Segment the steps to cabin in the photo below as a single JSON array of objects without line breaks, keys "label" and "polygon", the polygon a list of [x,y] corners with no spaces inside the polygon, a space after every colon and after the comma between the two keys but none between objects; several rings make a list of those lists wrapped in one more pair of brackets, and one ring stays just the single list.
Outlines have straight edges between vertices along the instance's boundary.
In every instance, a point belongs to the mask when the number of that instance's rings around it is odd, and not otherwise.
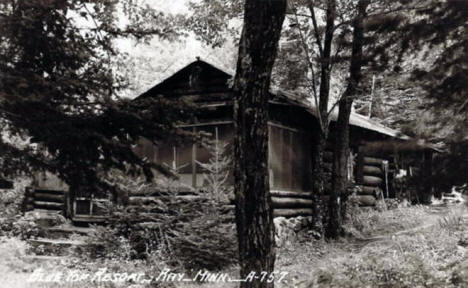
[{"label": "steps to cabin", "polygon": [[38,237],[33,238],[26,240],[30,244],[32,255],[31,257],[42,256],[48,259],[47,257],[63,256],[70,255],[74,249],[87,245],[86,238],[93,229],[73,226],[64,217],[61,211],[56,211],[44,209],[37,209],[25,213],[25,217],[30,219],[36,223],[39,227]]},{"label": "steps to cabin", "polygon": [[87,242],[83,241],[63,239],[36,238],[37,239],[29,239],[28,242],[31,246],[31,250],[37,255],[44,255],[65,256],[71,254],[71,249],[75,249],[80,246],[85,246]]}]

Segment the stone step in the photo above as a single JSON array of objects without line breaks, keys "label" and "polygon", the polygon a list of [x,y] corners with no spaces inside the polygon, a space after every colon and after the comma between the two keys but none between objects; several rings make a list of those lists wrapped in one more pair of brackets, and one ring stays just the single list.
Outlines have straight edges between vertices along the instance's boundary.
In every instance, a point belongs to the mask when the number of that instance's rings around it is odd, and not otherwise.
[{"label": "stone step", "polygon": [[49,262],[47,263],[53,262],[55,263],[69,260],[71,258],[62,256],[38,255],[26,255],[24,256],[20,256],[20,258],[28,263],[38,264],[41,263],[41,264],[44,263]]},{"label": "stone step", "polygon": [[34,239],[30,239],[27,241],[31,246],[32,252],[36,255],[47,255],[62,256],[69,255],[72,251],[78,247],[87,245],[87,243],[83,241],[72,240],[64,239],[57,239],[39,238]]},{"label": "stone step", "polygon": [[51,239],[58,239],[67,238],[73,235],[87,236],[88,235],[95,229],[91,228],[84,227],[68,226],[59,226],[57,227],[53,227],[45,228],[44,231],[44,235]]},{"label": "stone step", "polygon": [[29,211],[25,213],[25,217],[26,217],[33,220],[36,224],[43,228],[52,227],[54,226],[63,224],[65,220],[66,219],[62,216],[61,211],[41,210],[37,210]]}]

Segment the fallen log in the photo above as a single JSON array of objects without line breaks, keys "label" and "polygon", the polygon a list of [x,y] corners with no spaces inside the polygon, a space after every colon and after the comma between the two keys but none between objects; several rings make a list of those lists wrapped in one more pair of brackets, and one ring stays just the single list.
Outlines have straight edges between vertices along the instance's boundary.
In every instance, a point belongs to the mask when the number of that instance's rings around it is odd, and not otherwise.
[{"label": "fallen log", "polygon": [[309,199],[293,198],[289,198],[281,197],[283,198],[276,197],[272,197],[272,204],[273,208],[305,208],[310,207],[313,205],[313,201]]},{"label": "fallen log", "polygon": [[273,209],[273,213],[274,217],[288,217],[307,216],[312,216],[312,214],[313,212],[311,208],[295,209],[288,209],[285,208],[281,209]]}]

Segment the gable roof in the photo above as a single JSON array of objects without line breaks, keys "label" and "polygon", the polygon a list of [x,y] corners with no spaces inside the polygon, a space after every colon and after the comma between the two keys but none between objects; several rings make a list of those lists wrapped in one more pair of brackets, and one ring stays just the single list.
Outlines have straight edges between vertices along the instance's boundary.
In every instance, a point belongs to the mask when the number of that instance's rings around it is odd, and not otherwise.
[{"label": "gable roof", "polygon": [[[235,72],[229,69],[216,66],[203,60],[197,59],[197,60],[189,64],[139,96],[137,98],[143,97],[142,98],[157,94],[169,88],[176,83],[182,81],[187,81],[191,71],[193,71],[197,67],[201,67],[207,79],[213,75],[225,80],[226,84],[226,88],[228,88],[227,83],[228,79],[232,78]],[[350,116],[350,125],[359,127],[392,137],[407,140],[411,138],[403,134],[399,131],[385,126],[376,121],[359,114],[352,112]],[[316,117],[318,112],[317,107],[313,104],[305,100],[298,94],[287,91],[270,89],[270,93],[274,96],[272,97],[291,105],[303,107],[305,109]],[[336,121],[338,117],[338,109],[334,109],[330,115],[332,121]]]}]

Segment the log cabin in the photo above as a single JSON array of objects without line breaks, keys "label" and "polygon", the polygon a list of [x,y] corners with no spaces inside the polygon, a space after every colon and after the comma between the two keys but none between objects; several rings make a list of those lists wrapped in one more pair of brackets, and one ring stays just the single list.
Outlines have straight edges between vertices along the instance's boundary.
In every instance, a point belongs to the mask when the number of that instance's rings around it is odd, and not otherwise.
[{"label": "log cabin", "polygon": [[[275,217],[311,216],[311,181],[308,175],[311,163],[312,144],[319,130],[316,107],[300,95],[280,90],[270,90],[268,127],[269,135],[269,180]],[[419,167],[422,186],[426,192],[431,190],[431,164],[434,148],[419,144],[397,131],[359,114],[352,113],[350,119],[350,148],[348,178],[359,186],[358,196],[361,206],[374,206],[378,198],[395,198],[398,190],[392,185],[392,179],[397,170]],[[233,91],[230,85],[234,73],[198,59],[138,96],[134,102],[149,97],[161,96],[170,98],[183,97],[193,101],[197,108],[197,120],[192,123],[187,123],[181,126],[195,133],[203,132],[214,140],[232,144],[234,135],[233,116]],[[61,210],[74,221],[92,222],[105,221],[106,217],[98,212],[99,202],[107,200],[94,198],[92,193],[74,194],[70,197],[68,186],[52,175],[43,175],[37,177],[35,186],[28,190],[26,210],[37,209],[52,209]],[[206,147],[196,142],[179,144],[169,141],[156,146],[146,139],[142,139],[134,149],[137,154],[151,161],[164,165],[178,173],[181,182],[196,189],[203,188],[205,171],[200,163],[209,162],[210,154]],[[332,156],[330,140],[324,157],[325,169],[330,176]],[[334,123],[337,117],[337,110],[331,113],[330,135],[329,139],[333,139]],[[416,154],[417,162],[401,159],[414,159]],[[234,181],[231,175],[227,183]],[[422,192],[422,196],[431,194]]]},{"label": "log cabin", "polygon": [[[275,215],[286,216],[309,215],[311,183],[308,174],[311,163],[311,147],[319,128],[316,108],[302,96],[282,90],[270,90],[268,131],[269,135],[269,169],[270,185]],[[391,180],[396,169],[408,169],[395,159],[403,159],[402,155],[419,154],[425,159],[423,166],[424,178],[430,180],[433,148],[418,144],[398,131],[384,126],[373,120],[353,112],[350,118],[350,163],[348,178],[358,184],[360,188],[358,194],[361,205],[373,206],[378,198],[395,198],[396,193]],[[206,132],[218,141],[232,143],[234,135],[233,116],[233,92],[230,84],[234,73],[198,59],[139,96],[135,100],[158,96],[169,97],[184,97],[194,102],[199,110],[197,121],[183,126],[193,132]],[[197,143],[187,144],[162,143],[157,147],[143,139],[136,149],[137,153],[153,161],[171,168],[177,172],[182,182],[195,188],[201,188],[204,184],[204,170],[199,163],[206,163],[209,159],[210,155],[206,148]],[[331,172],[332,153],[331,140],[324,158],[326,171]],[[330,135],[329,139],[333,139],[334,123],[337,117],[337,110],[331,113]],[[427,189],[431,190],[430,181],[425,181]]]}]

